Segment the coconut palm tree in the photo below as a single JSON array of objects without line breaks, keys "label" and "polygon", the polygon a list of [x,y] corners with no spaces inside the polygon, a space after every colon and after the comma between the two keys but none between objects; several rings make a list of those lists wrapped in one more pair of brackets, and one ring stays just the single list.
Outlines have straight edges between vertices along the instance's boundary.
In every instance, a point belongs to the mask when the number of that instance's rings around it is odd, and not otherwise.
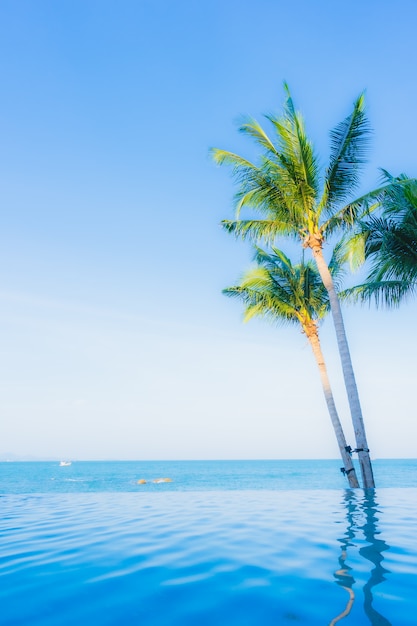
[{"label": "coconut palm tree", "polygon": [[[386,185],[354,200],[350,200],[354,191],[358,189],[360,172],[364,164],[370,131],[364,108],[364,98],[361,94],[355,102],[351,113],[331,131],[330,161],[326,170],[321,172],[317,156],[306,134],[302,117],[296,110],[287,85],[285,83],[286,99],[283,115],[279,118],[271,115],[267,117],[272,127],[273,140],[256,120],[248,119],[241,124],[240,131],[255,140],[256,144],[262,151],[258,165],[229,151],[213,149],[212,154],[216,163],[229,165],[238,184],[238,191],[236,195],[236,219],[221,222],[225,229],[239,237],[256,241],[263,240],[270,244],[280,236],[292,236],[300,239],[304,248],[310,248],[321,278],[328,292],[356,440],[357,449],[364,487],[371,488],[375,486],[363,418],[338,296],[323,251],[324,241],[339,231],[352,228],[358,215],[378,205],[386,190]],[[240,220],[240,213],[243,208],[250,209],[261,214],[261,219]]]},{"label": "coconut palm tree", "polygon": [[385,195],[382,205],[382,210],[378,216],[369,215],[359,223],[359,232],[347,241],[347,253],[353,265],[361,265],[367,259],[371,267],[365,283],[345,291],[344,295],[357,300],[366,301],[374,300],[376,305],[397,306],[406,297],[417,293],[417,184],[403,175],[395,179],[385,171],[384,179],[392,184],[389,191]]},{"label": "coconut palm tree", "polygon": [[[257,247],[255,258],[257,265],[246,273],[238,286],[230,287],[222,292],[229,296],[236,297],[244,302],[245,306],[244,320],[247,321],[255,316],[264,317],[276,323],[296,324],[300,326],[311,346],[319,371],[324,395],[344,466],[342,470],[348,477],[349,485],[354,488],[359,487],[357,476],[336,408],[318,334],[318,321],[328,312],[329,306],[328,295],[318,274],[311,262],[293,265],[288,257],[280,250],[273,247],[271,255]],[[332,267],[339,268],[335,262]]]}]

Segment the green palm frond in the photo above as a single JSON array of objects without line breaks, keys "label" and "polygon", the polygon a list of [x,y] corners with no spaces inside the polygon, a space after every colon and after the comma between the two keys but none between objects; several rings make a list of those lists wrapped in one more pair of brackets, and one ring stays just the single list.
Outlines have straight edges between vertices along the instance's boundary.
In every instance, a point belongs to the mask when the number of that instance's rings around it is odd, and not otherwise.
[{"label": "green palm frond", "polygon": [[[383,170],[383,180],[386,184],[363,196],[344,207],[337,213],[330,218],[323,228],[328,236],[337,230],[349,230],[354,233],[343,237],[342,241],[346,260],[354,271],[365,262],[366,258],[373,259],[381,248],[384,237],[395,225],[403,220],[408,221],[407,228],[417,230],[417,209],[413,212],[410,208],[414,203],[417,208],[417,184],[415,179],[410,179],[404,175],[395,178]],[[377,209],[383,209],[383,215],[377,213]],[[379,260],[375,262],[380,264]]]},{"label": "green palm frond", "polygon": [[[405,282],[417,282],[417,229],[413,230],[402,225],[392,224],[388,224],[387,230],[381,236],[382,242],[378,251],[374,257],[374,268],[371,273],[369,278],[370,280],[395,279],[401,278]],[[376,247],[375,239],[371,237],[370,249],[373,242]]]},{"label": "green palm frond", "polygon": [[[268,215],[279,216],[287,220],[292,219],[293,207],[292,208],[290,189],[293,184],[286,170],[274,161],[263,156],[259,166],[233,153],[222,150],[213,149],[212,154],[215,161],[219,164],[225,164],[231,167],[233,177],[238,181],[238,191],[235,197],[236,203],[236,214],[238,218],[243,207],[251,208]],[[298,210],[297,203],[294,207]]]},{"label": "green palm frond", "polygon": [[272,268],[276,269],[278,262],[282,268],[290,272],[293,268],[292,264],[290,260],[285,254],[284,252],[276,247],[272,246],[271,249],[273,254],[272,255],[259,247],[255,247],[254,259],[257,263],[263,267],[270,269]]},{"label": "green palm frond", "polygon": [[381,200],[382,213],[375,215],[370,214],[358,222],[356,235],[348,241],[347,248],[354,259],[356,248],[363,247],[357,255],[358,260],[368,259],[370,269],[366,283],[346,291],[343,297],[360,303],[373,301],[378,306],[398,306],[401,300],[417,293],[417,185],[413,179],[408,179],[405,175],[395,178],[383,170],[384,180],[387,184]]},{"label": "green palm frond", "polygon": [[240,186],[238,192],[235,197],[236,203],[236,216],[238,217],[243,206],[252,209],[269,216],[277,217],[281,216],[288,220],[292,213],[292,209],[288,202],[288,191],[289,187],[286,178],[286,172],[280,171],[276,166],[269,161],[264,161],[261,166],[253,169],[239,172],[240,176]]},{"label": "green palm frond", "polygon": [[365,239],[365,257],[371,262],[371,269],[367,282],[396,281],[402,281],[412,283],[417,282],[417,185],[414,179],[407,179],[403,174],[400,178],[392,179],[382,201],[382,215],[376,216],[371,215],[360,222],[360,227]]},{"label": "green palm frond", "polygon": [[293,265],[284,252],[275,247],[270,254],[258,246],[255,250],[255,259],[256,265],[244,274],[239,285],[225,289],[223,294],[240,299],[245,305],[244,319],[246,321],[256,316],[266,318],[275,323],[299,323],[304,329],[315,320],[319,320],[327,313],[329,306],[328,295],[314,266],[311,262]]},{"label": "green palm frond", "polygon": [[284,82],[284,88],[286,92],[287,96],[285,107],[285,116],[287,120],[288,128],[291,129],[291,134],[286,136],[293,140],[286,143],[286,147],[290,148],[289,153],[295,156],[295,161],[300,167],[300,173],[302,178],[308,187],[314,194],[315,200],[318,190],[318,170],[318,159],[314,152],[313,145],[306,135],[303,118],[296,110],[294,104],[288,85]]},{"label": "green palm frond", "polygon": [[223,220],[221,223],[222,227],[228,232],[234,234],[235,236],[244,240],[257,241],[262,240],[268,243],[274,242],[278,236],[285,235],[292,235],[293,233],[289,230],[287,222],[280,222],[268,220],[238,220],[234,221],[228,220]]},{"label": "green palm frond", "polygon": [[252,302],[246,306],[243,319],[245,323],[256,317],[266,318],[269,321],[275,324],[286,324],[295,325],[298,321],[291,307],[286,306],[284,303],[280,303],[278,308],[276,301],[264,296],[258,296],[258,302]]},{"label": "green palm frond", "polygon": [[417,292],[417,284],[404,281],[376,281],[362,284],[342,291],[339,295],[342,300],[349,302],[367,304],[373,302],[377,307],[396,308],[408,297],[416,296]]},{"label": "green palm frond", "polygon": [[226,296],[237,298],[244,303],[244,321],[246,322],[255,317],[265,318],[269,321],[275,324],[295,324],[299,323],[297,312],[292,305],[282,299],[270,295],[266,292],[258,289],[256,286],[252,287],[246,286],[237,286],[227,288],[222,291]]},{"label": "green palm frond", "polygon": [[383,210],[384,216],[389,217],[398,221],[408,219],[412,223],[416,220],[417,206],[417,180],[408,178],[404,173],[395,178],[383,169],[384,178],[387,182],[383,205]]},{"label": "green palm frond", "polygon": [[347,236],[341,238],[340,245],[343,251],[341,254],[341,258],[342,262],[348,264],[351,270],[356,271],[365,263],[366,257],[365,248],[366,250],[366,241],[368,237],[368,232],[359,229],[357,233]]},{"label": "green palm frond", "polygon": [[385,185],[363,195],[334,212],[321,226],[322,231],[328,236],[338,231],[343,231],[351,229],[367,216],[373,213],[380,208],[390,189],[390,185]]},{"label": "green palm frond", "polygon": [[371,259],[378,253],[379,253],[384,243],[384,239],[391,229],[395,227],[395,221],[386,218],[382,216],[369,216],[369,218],[359,224],[360,231],[357,235],[362,235],[364,242],[364,250],[366,258]]},{"label": "green palm frond", "polygon": [[240,132],[251,137],[255,140],[257,144],[261,146],[274,155],[277,156],[278,152],[277,148],[269,137],[266,132],[257,121],[252,118],[248,117],[243,119],[239,127]]},{"label": "green palm frond", "polygon": [[239,172],[248,168],[254,168],[255,166],[249,161],[232,152],[216,148],[211,148],[210,151],[214,161],[219,165],[225,164],[232,167],[234,171]]},{"label": "green palm frond", "polygon": [[368,120],[365,114],[364,101],[364,96],[362,93],[357,99],[354,104],[352,113],[336,126],[330,133],[331,147],[330,162],[325,177],[325,189],[323,205],[327,207],[328,211],[332,211],[334,206],[346,200],[358,186],[360,182],[360,175],[364,165],[367,161],[367,155],[371,131]]},{"label": "green palm frond", "polygon": [[283,119],[272,116],[267,116],[275,130],[279,147],[279,164],[287,174],[293,188],[293,194],[303,205],[304,210],[311,210],[316,200],[319,186],[318,163],[312,144],[306,136],[302,116],[295,112],[291,96],[288,96]]}]

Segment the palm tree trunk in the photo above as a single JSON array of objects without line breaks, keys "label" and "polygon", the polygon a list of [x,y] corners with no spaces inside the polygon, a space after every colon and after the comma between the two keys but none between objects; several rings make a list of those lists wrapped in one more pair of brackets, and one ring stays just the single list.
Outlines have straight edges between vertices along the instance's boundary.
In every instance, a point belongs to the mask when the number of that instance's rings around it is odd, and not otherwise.
[{"label": "palm tree trunk", "polygon": [[361,471],[364,488],[374,488],[375,484],[373,474],[359,397],[346,336],[340,304],[328,266],[324,258],[320,241],[315,243],[310,241],[309,244],[316,262],[318,270],[324,285],[329,295],[331,309],[338,345],[341,362],[354,430],[360,467]]},{"label": "palm tree trunk", "polygon": [[344,470],[351,488],[358,488],[359,484],[351,456],[347,450],[347,444],[335,404],[321,347],[316,325],[313,321],[314,326],[309,329],[305,329],[306,334],[311,346],[319,369],[322,386],[326,402],[337,441],[344,466]]}]

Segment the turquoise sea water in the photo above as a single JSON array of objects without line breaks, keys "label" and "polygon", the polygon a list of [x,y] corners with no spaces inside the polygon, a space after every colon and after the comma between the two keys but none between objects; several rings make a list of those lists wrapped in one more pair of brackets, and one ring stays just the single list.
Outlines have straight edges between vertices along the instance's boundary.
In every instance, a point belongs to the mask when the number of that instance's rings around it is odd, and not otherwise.
[{"label": "turquoise sea water", "polygon": [[[71,493],[88,492],[141,492],[220,490],[249,490],[342,489],[348,486],[347,480],[340,472],[341,461],[335,460],[295,460],[291,461],[269,460],[265,461],[151,461],[73,462],[70,466],[60,467],[59,462],[28,462],[0,463],[0,494],[67,492]],[[373,462],[376,483],[379,488],[394,487],[417,487],[417,460],[377,460]],[[169,478],[173,481],[168,484],[152,482],[159,478]],[[146,485],[137,485],[140,479],[146,480]]]},{"label": "turquoise sea water", "polygon": [[[416,461],[375,461],[377,490],[347,490],[337,462],[233,461],[228,462],[78,463],[59,468],[58,463],[0,463],[0,625],[128,625],[162,626],[221,625],[264,626],[284,624],[329,625],[388,625],[409,626],[417,624],[417,508]],[[160,477],[171,477],[172,483],[152,483]],[[147,484],[136,483],[143,477]]]}]

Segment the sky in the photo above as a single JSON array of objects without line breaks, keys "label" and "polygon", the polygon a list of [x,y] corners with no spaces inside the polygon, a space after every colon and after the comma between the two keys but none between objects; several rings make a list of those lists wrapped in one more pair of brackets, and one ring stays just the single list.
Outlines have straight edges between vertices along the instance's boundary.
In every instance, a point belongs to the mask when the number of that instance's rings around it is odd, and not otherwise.
[{"label": "sky", "polygon": [[[324,166],[328,157],[330,129],[350,113],[353,101],[364,89],[373,138],[361,190],[366,191],[380,184],[379,167],[417,177],[415,110],[417,106],[415,27],[417,6],[413,0],[308,1],[249,0],[0,0],[0,459],[268,459],[337,458],[338,451],[310,347],[298,329],[275,327],[261,321],[242,322],[242,306],[222,296],[221,289],[234,284],[251,263],[252,249],[221,230],[220,220],[233,217],[234,186],[228,171],[213,164],[208,151],[214,146],[253,156],[253,146],[236,131],[241,114],[262,120],[264,114],[280,112],[284,101],[283,80],[287,81]],[[415,376],[417,363],[415,333],[416,302],[410,301],[394,312],[344,306],[345,320],[372,458],[416,457]],[[323,348],[347,440],[355,447],[330,318],[321,327]]]}]

